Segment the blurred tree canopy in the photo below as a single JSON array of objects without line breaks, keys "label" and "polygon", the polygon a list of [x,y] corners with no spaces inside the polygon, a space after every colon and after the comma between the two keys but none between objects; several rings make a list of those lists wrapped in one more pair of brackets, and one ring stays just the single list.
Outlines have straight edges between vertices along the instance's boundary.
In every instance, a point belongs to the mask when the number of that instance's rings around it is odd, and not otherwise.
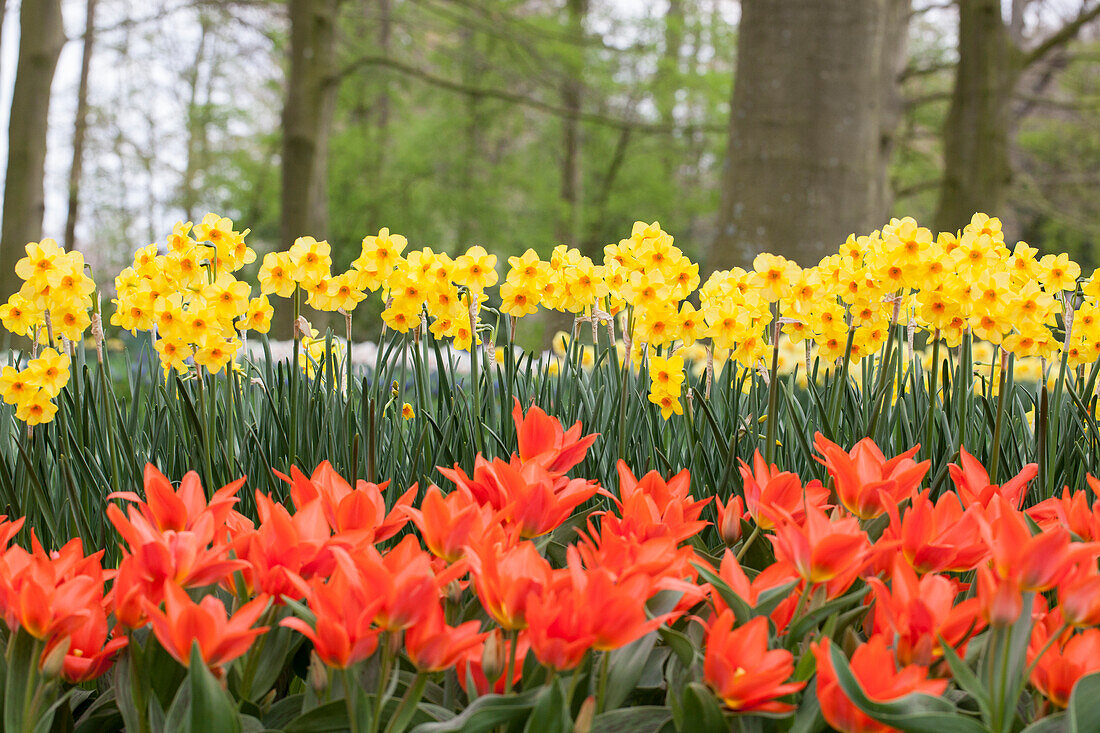
[{"label": "blurred tree canopy", "polygon": [[[1045,250],[1068,250],[1086,266],[1096,266],[1100,173],[1100,0],[893,0],[889,16],[873,9],[883,3],[804,0],[192,0],[65,0],[60,3],[67,40],[56,77],[23,58],[58,30],[31,23],[58,0],[24,0],[0,5],[22,29],[2,59],[20,59],[9,144],[19,151],[5,181],[7,191],[44,191],[45,225],[16,210],[42,211],[34,196],[19,196],[3,219],[24,222],[0,243],[4,263],[30,238],[53,236],[85,251],[100,273],[115,270],[137,246],[162,239],[174,221],[216,210],[253,229],[249,239],[261,252],[284,247],[295,233],[329,238],[339,267],[355,257],[362,237],[386,226],[418,245],[455,250],[475,243],[503,255],[567,243],[593,254],[627,234],[635,219],[658,219],[688,253],[709,265],[746,264],[722,232],[776,230],[753,245],[809,262],[879,217],[909,215],[930,226],[957,226],[958,211],[991,205],[1013,235]],[[770,207],[771,221],[793,221],[787,231],[753,221],[749,214]],[[48,136],[26,120],[42,118],[42,94],[51,99]],[[854,48],[876,49],[852,63]]]}]

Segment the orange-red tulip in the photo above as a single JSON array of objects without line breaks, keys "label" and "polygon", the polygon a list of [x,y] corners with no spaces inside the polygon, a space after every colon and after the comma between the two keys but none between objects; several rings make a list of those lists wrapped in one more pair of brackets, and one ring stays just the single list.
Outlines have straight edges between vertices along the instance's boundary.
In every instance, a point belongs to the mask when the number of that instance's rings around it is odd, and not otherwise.
[{"label": "orange-red tulip", "polygon": [[717,528],[720,538],[727,547],[732,547],[742,539],[742,521],[747,515],[742,496],[731,496],[724,505],[720,499],[715,498],[715,506],[717,514]]},{"label": "orange-red tulip", "polygon": [[589,447],[593,444],[599,434],[581,435],[582,428],[579,419],[569,430],[563,431],[560,421],[548,415],[538,407],[532,406],[524,416],[519,400],[515,398],[512,416],[516,427],[519,459],[524,463],[537,462],[549,471],[564,474],[583,460]]},{"label": "orange-red tulip", "polygon": [[245,482],[243,477],[217,490],[208,502],[198,474],[192,470],[183,477],[178,490],[173,489],[171,482],[151,464],[146,464],[143,478],[146,497],[144,501],[133,491],[114,492],[108,495],[107,499],[119,499],[131,502],[151,526],[162,532],[171,531],[195,530],[201,522],[203,526],[197,530],[200,535],[224,524],[229,513],[237,502],[236,494]]},{"label": "orange-red tulip", "polygon": [[550,585],[552,572],[550,565],[539,553],[531,542],[525,541],[505,550],[500,544],[490,543],[472,545],[468,557],[473,573],[475,587],[480,600],[487,613],[504,629],[513,630],[527,628],[526,613],[530,597],[541,592]]},{"label": "orange-red tulip", "polygon": [[431,485],[425,494],[419,508],[405,507],[404,511],[416,526],[429,551],[449,563],[457,562],[465,553],[465,548],[473,537],[486,531],[495,518],[489,507],[481,507],[466,491],[456,490],[444,496],[437,486]]},{"label": "orange-red tulip", "polygon": [[[877,702],[888,702],[916,692],[937,696],[942,695],[949,681],[943,679],[927,679],[927,668],[916,664],[898,668],[894,658],[882,636],[876,636],[857,648],[850,661],[851,670],[866,696]],[[817,662],[817,695],[823,716],[830,726],[841,733],[890,733],[894,728],[872,719],[857,708],[840,688],[830,654],[831,642],[827,637],[810,645]]]},{"label": "orange-red tulip", "polygon": [[453,666],[472,648],[479,647],[488,634],[480,632],[480,621],[470,621],[453,628],[445,623],[442,609],[438,604],[419,622],[408,629],[405,635],[405,648],[410,660],[420,672],[438,672]]},{"label": "orange-red tulip", "polygon": [[818,432],[815,436],[815,447],[822,456],[819,460],[825,466],[833,480],[840,501],[850,512],[861,519],[871,519],[884,513],[888,506],[894,506],[913,495],[930,467],[930,460],[917,463],[911,459],[919,449],[919,445],[888,460],[871,438],[863,438],[848,452]]},{"label": "orange-red tulip", "polygon": [[[1086,541],[1100,540],[1100,500],[1094,501],[1090,508],[1086,492],[1082,490],[1071,492],[1066,486],[1060,497],[1055,496],[1042,501],[1025,511],[1041,529],[1045,530],[1057,527],[1065,527],[1079,538]],[[1100,482],[1089,474],[1086,478],[1095,495],[1100,496]]]},{"label": "orange-red tulip", "polygon": [[829,490],[818,481],[814,480],[803,486],[797,474],[786,471],[780,471],[777,466],[767,464],[760,452],[756,450],[751,469],[744,461],[740,461],[740,473],[743,479],[746,510],[760,528],[766,530],[774,529],[777,515],[787,514],[800,523],[804,514],[804,506],[809,505],[824,509],[827,505]]},{"label": "orange-red tulip", "polygon": [[788,650],[768,650],[768,620],[757,616],[741,627],[733,629],[734,613],[726,609],[710,625],[706,645],[704,675],[707,683],[730,709],[742,713],[763,712],[780,713],[792,710],[793,706],[777,699],[799,691],[805,686],[805,682],[788,682],[794,670],[793,656]]},{"label": "orange-red tulip", "polygon": [[1037,475],[1038,467],[1035,463],[1025,465],[1019,474],[1000,486],[991,484],[986,470],[977,459],[960,447],[960,465],[950,464],[948,470],[960,498],[965,506],[977,503],[986,508],[996,496],[1004,497],[1013,508],[1018,509],[1021,505],[1028,482]]},{"label": "orange-red tulip", "polygon": [[896,506],[886,507],[892,522],[878,543],[899,539],[901,554],[918,573],[971,570],[989,554],[982,535],[982,518],[980,507],[972,505],[964,510],[957,496],[952,492],[946,492],[933,504],[927,490],[914,496],[911,505],[900,518]]},{"label": "orange-red tulip", "polygon": [[[1067,707],[1074,685],[1084,676],[1100,671],[1100,629],[1087,629],[1062,642],[1055,642],[1036,663],[1030,679],[1032,684],[1054,705],[1061,708]],[[1033,634],[1028,656],[1030,664],[1049,638],[1044,633]]]},{"label": "orange-red tulip", "polygon": [[813,584],[831,581],[842,576],[854,579],[861,569],[869,547],[866,533],[859,526],[858,520],[853,517],[827,516],[824,511],[812,505],[807,505],[804,523],[800,524],[788,515],[779,519],[774,536],[769,536],[775,549],[777,559],[788,562],[805,581]]},{"label": "orange-red tulip", "polygon": [[889,588],[878,577],[867,580],[874,594],[873,631],[892,643],[898,662],[902,664],[916,663],[927,667],[942,657],[941,638],[957,650],[960,655],[965,654],[966,641],[984,626],[979,617],[980,604],[977,598],[970,598],[955,603],[960,591],[956,581],[941,575],[928,574],[918,579],[916,572],[900,557],[895,564]]},{"label": "orange-red tulip", "polygon": [[327,583],[316,577],[311,583],[307,598],[310,609],[315,614],[315,625],[311,626],[302,619],[295,617],[283,619],[281,625],[296,630],[311,641],[319,658],[330,667],[343,669],[369,658],[377,648],[380,629],[374,625],[374,619],[382,605],[383,600],[358,585],[358,577],[350,581],[344,568],[339,565]]},{"label": "orange-red tulip", "polygon": [[212,595],[204,596],[199,603],[193,602],[179,585],[170,584],[166,587],[164,611],[146,601],[146,612],[152,624],[153,631],[161,645],[183,666],[189,666],[192,647],[197,644],[203,661],[211,668],[218,669],[246,652],[255,637],[267,631],[267,627],[252,627],[267,607],[269,599],[263,595],[247,603],[230,617],[222,602]]}]

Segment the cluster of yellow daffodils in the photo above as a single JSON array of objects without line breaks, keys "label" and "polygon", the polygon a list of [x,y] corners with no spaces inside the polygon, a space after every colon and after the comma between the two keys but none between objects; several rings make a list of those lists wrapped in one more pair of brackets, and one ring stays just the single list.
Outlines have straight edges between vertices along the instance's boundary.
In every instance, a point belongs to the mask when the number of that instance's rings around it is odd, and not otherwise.
[{"label": "cluster of yellow daffodils", "polygon": [[86,275],[83,256],[78,252],[67,253],[51,238],[40,242],[26,244],[26,255],[15,264],[16,275],[23,281],[19,291],[0,307],[0,320],[10,333],[31,338],[35,352],[39,345],[47,345],[40,355],[32,356],[25,368],[5,367],[0,375],[0,394],[6,403],[16,405],[18,417],[30,426],[52,420],[57,410],[53,401],[70,378],[70,359],[68,345],[81,339],[91,322],[90,311],[93,305],[94,282]]},{"label": "cluster of yellow daffodils", "polygon": [[156,243],[137,250],[132,265],[115,277],[116,297],[111,323],[131,332],[148,331],[154,334],[154,345],[166,373],[172,369],[186,373],[190,362],[217,374],[233,361],[241,345],[241,335],[248,330],[267,333],[273,309],[265,295],[250,299],[251,285],[233,275],[257,257],[244,241],[249,230],[235,231],[229,218],[207,213],[197,228],[190,222],[176,224],[167,239],[164,255]]},{"label": "cluster of yellow daffodils", "polygon": [[[605,328],[622,361],[636,370],[645,364],[650,378],[649,398],[666,418],[683,410],[681,399],[686,373],[708,376],[728,363],[753,371],[767,369],[775,345],[779,373],[806,379],[809,364],[820,358],[824,374],[848,357],[856,374],[861,360],[881,351],[890,335],[904,329],[900,358],[931,363],[931,343],[955,347],[967,336],[973,341],[976,364],[984,359],[995,378],[1006,354],[1015,355],[1016,375],[1033,382],[1048,376],[1043,367],[1060,354],[1073,369],[1100,358],[1100,271],[1082,282],[1080,268],[1065,255],[1043,255],[1022,242],[1008,248],[999,220],[978,213],[961,232],[934,234],[910,218],[896,219],[871,234],[849,237],[836,254],[807,269],[777,255],[760,254],[749,269],[718,270],[701,282],[698,268],[657,223],[636,222],[629,237],[604,248],[602,262],[566,246],[555,247],[545,261],[532,249],[511,258],[498,289],[497,257],[478,245],[454,256],[424,248],[410,251],[407,239],[386,229],[363,239],[360,253],[347,271],[333,274],[330,243],[302,236],[286,251],[266,254],[259,269],[259,297],[235,274],[257,257],[229,219],[209,213],[198,226],[178,222],[165,244],[143,247],[116,280],[116,309],[110,322],[130,331],[150,331],[165,369],[188,370],[192,364],[215,373],[234,363],[246,331],[267,332],[273,310],[267,296],[290,298],[318,310],[350,314],[371,292],[381,293],[385,326],[402,333],[430,333],[464,351],[480,344],[479,312],[490,299],[514,324],[542,309],[574,314],[576,329],[551,347],[560,358],[567,346],[581,349],[583,367],[594,362],[595,344],[576,343],[590,323],[593,340]],[[47,240],[30,246],[17,268],[26,285],[0,309],[6,329],[40,339],[78,338],[87,325],[93,284],[83,273],[83,260]],[[299,324],[304,346],[299,365],[309,373],[325,358],[326,341]],[[916,333],[922,333],[923,352],[913,345]],[[6,386],[5,398],[20,391]]]}]

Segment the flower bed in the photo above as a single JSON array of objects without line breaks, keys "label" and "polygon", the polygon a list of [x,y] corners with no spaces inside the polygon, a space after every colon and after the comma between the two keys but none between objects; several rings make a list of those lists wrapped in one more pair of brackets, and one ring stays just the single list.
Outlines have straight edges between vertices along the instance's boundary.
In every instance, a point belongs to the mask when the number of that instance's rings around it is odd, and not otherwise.
[{"label": "flower bed", "polygon": [[[146,468],[144,493],[114,493],[106,515],[122,542],[122,560],[108,569],[76,539],[49,553],[31,536],[29,551],[11,541],[27,531],[22,520],[2,522],[0,602],[5,617],[4,716],[6,730],[90,730],[484,731],[499,727],[520,730],[766,730],[1015,730],[1094,725],[1100,672],[1100,509],[1077,490],[1022,511],[1021,500],[1035,467],[997,487],[969,454],[950,471],[953,487],[933,502],[925,485],[929,463],[913,461],[913,450],[888,460],[869,439],[847,451],[818,435],[815,445],[832,488],[756,460],[740,466],[745,494],[716,504],[725,550],[710,552],[700,540],[707,498],[695,498],[689,474],[636,476],[622,463],[614,487],[571,475],[597,437],[515,405],[519,450],[508,459],[479,458],[472,472],[445,469],[450,491],[347,482],[326,462],[309,476],[292,470],[287,505],[257,492],[255,523],[236,510],[243,479],[206,495],[195,472],[175,487],[151,465]],[[573,510],[597,497],[607,507],[580,520]]]}]

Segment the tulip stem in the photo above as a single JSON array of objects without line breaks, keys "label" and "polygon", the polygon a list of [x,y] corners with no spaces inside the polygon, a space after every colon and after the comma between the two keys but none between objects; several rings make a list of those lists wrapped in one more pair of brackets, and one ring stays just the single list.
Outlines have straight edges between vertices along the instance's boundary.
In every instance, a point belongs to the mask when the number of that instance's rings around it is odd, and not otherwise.
[{"label": "tulip stem", "polygon": [[929,376],[928,409],[926,429],[925,454],[928,459],[932,459],[934,455],[933,441],[938,384],[939,369],[940,331],[936,329],[933,336],[932,363]]},{"label": "tulip stem", "polygon": [[407,691],[400,705],[386,727],[386,733],[401,733],[406,729],[416,710],[418,704],[422,698],[428,679],[428,674],[419,671],[414,682]]},{"label": "tulip stem", "polygon": [[778,366],[780,327],[778,306],[776,306],[773,316],[772,347],[772,358],[770,372],[766,436],[766,461],[769,465],[773,463],[775,448],[775,436],[778,406]]},{"label": "tulip stem", "polygon": [[383,632],[380,641],[381,651],[379,677],[376,698],[373,705],[371,732],[376,733],[380,729],[383,700],[388,685],[390,669],[392,665],[390,645],[390,632]]},{"label": "tulip stem", "polygon": [[518,641],[518,630],[508,630],[508,639],[510,643],[508,661],[506,668],[506,675],[504,683],[504,694],[509,694],[512,690],[512,686],[516,662]]},{"label": "tulip stem", "polygon": [[998,390],[996,416],[993,437],[993,450],[989,474],[991,484],[997,484],[1001,449],[1001,440],[1004,406],[1005,389],[1007,384],[1006,375],[1008,360],[1008,352],[1002,348],[1000,356],[1000,371],[998,379]]},{"label": "tulip stem", "polygon": [[601,655],[600,667],[598,677],[595,706],[596,704],[596,715],[600,714],[604,708],[609,671],[609,661],[610,651],[604,651]]},{"label": "tulip stem", "polygon": [[740,562],[747,553],[748,549],[753,545],[761,533],[760,526],[757,524],[736,555],[735,559],[740,563]]}]

